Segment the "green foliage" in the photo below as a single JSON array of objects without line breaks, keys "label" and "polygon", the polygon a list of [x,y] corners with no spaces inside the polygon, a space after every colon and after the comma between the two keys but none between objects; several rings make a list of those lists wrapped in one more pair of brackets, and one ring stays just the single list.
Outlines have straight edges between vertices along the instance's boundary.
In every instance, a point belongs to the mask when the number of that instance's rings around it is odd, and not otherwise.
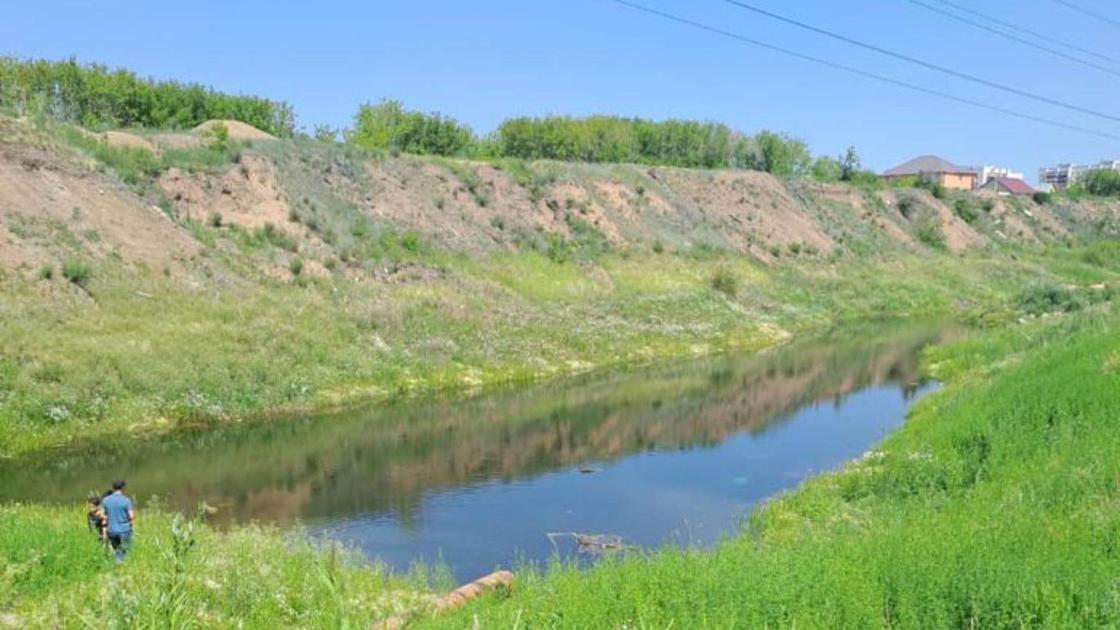
[{"label": "green foliage", "polygon": [[44,263],[40,268],[38,273],[38,277],[42,280],[46,280],[48,281],[52,279],[54,274],[54,265],[50,263]]},{"label": "green foliage", "polygon": [[546,254],[549,260],[558,264],[563,264],[568,262],[572,259],[573,253],[573,248],[571,243],[561,235],[552,233],[548,235]]},{"label": "green foliage", "polygon": [[1035,315],[1040,315],[1048,313],[1066,313],[1078,311],[1090,305],[1099,303],[1112,301],[1115,291],[1110,287],[1087,287],[1063,286],[1050,283],[1037,283],[1027,287],[1020,293],[1017,303],[1020,310],[1026,314]]},{"label": "green foliage", "polygon": [[729,269],[721,267],[714,272],[710,280],[710,285],[713,289],[730,297],[734,297],[738,293],[739,289],[740,281],[737,275]]},{"label": "green foliage", "polygon": [[468,150],[474,141],[473,132],[466,126],[455,120],[436,113],[428,114],[406,110],[399,101],[384,100],[377,104],[363,104],[354,118],[354,125],[347,135],[347,141],[355,146],[366,149],[401,151],[414,154],[427,154],[447,156],[459,155]]},{"label": "green foliage", "polygon": [[6,570],[0,573],[0,600],[4,606],[4,620],[20,627],[50,628],[93,627],[113,629],[180,630],[195,628],[361,628],[397,612],[424,609],[424,581],[409,585],[404,579],[387,576],[356,553],[313,541],[302,534],[254,526],[212,528],[200,519],[165,512],[148,502],[139,503],[136,535],[126,563],[116,567],[106,550],[82,524],[81,507],[0,506],[0,554]]},{"label": "green foliage", "polygon": [[63,263],[62,272],[62,276],[68,281],[79,286],[85,287],[91,277],[92,273],[91,267],[83,261],[76,259],[69,259]]},{"label": "green foliage", "polygon": [[294,252],[298,249],[298,244],[295,239],[279,229],[273,223],[267,223],[252,233],[250,240],[250,244],[257,245],[268,245]]},{"label": "green foliage", "polygon": [[841,180],[843,171],[841,164],[837,159],[827,156],[820,156],[814,160],[810,169],[811,174],[814,179],[821,182],[836,182]]},{"label": "green foliage", "polygon": [[222,227],[223,222],[223,218],[220,212],[215,211],[210,214],[208,218],[208,223],[211,227],[218,228]]},{"label": "green foliage", "polygon": [[918,207],[918,204],[915,198],[906,194],[897,200],[897,207],[902,216],[908,219],[912,217]]},{"label": "green foliage", "polygon": [[[965,197],[958,197],[953,204],[953,210],[955,215],[962,219],[965,223],[972,224],[979,217],[979,213],[969,199]],[[992,200],[985,200],[986,203]]]},{"label": "green foliage", "polygon": [[1051,203],[1053,197],[1051,193],[1039,191],[1032,194],[1032,199],[1036,204],[1043,205]]},{"label": "green foliage", "polygon": [[861,160],[854,146],[849,146],[839,160],[841,171],[841,180],[846,181],[851,181],[857,173],[861,172],[862,168]]},{"label": "green foliage", "polygon": [[289,265],[289,269],[293,276],[300,276],[302,272],[304,266],[303,259],[297,256],[292,258]]},{"label": "green foliage", "polygon": [[777,175],[794,175],[802,173],[808,168],[810,160],[810,154],[804,142],[790,136],[762,130],[753,140],[756,145],[761,156],[761,162],[751,165],[755,168]]},{"label": "green foliage", "polygon": [[1094,169],[1085,174],[1080,183],[1086,192],[1093,195],[1102,196],[1120,196],[1120,171],[1116,171],[1108,169]]},{"label": "green foliage", "polygon": [[939,222],[933,218],[928,218],[918,223],[915,229],[915,235],[918,240],[926,245],[935,249],[942,250],[946,249],[946,237]]},{"label": "green foliage", "polygon": [[22,60],[12,57],[0,57],[0,107],[12,109],[20,113],[39,114],[89,127],[130,127],[180,129],[193,127],[209,119],[231,119],[241,121],[278,136],[292,136],[295,128],[293,111],[288,104],[251,96],[224,94],[199,85],[144,79],[125,69],[112,70],[99,64],[82,65],[72,58],[66,61]]},{"label": "green foliage", "polygon": [[495,133],[496,153],[507,158],[540,159],[592,162],[627,162],[699,168],[742,168],[764,170],[781,175],[799,173],[808,169],[810,158],[803,141],[764,130],[753,139],[718,123],[676,120],[656,122],[642,119],[605,116],[575,117],[551,116],[542,118],[521,117],[504,120]]},{"label": "green foliage", "polygon": [[876,449],[839,471],[807,481],[796,491],[761,505],[746,519],[738,535],[707,550],[669,548],[607,560],[588,569],[564,562],[520,573],[518,589],[506,598],[485,598],[421,624],[423,628],[503,627],[796,628],[1079,628],[1112,626],[1116,616],[1117,536],[1120,524],[1116,503],[1116,461],[1120,460],[1115,392],[1120,385],[1120,335],[1115,314],[1002,329],[927,351],[926,365],[947,385],[914,408],[907,422]]}]

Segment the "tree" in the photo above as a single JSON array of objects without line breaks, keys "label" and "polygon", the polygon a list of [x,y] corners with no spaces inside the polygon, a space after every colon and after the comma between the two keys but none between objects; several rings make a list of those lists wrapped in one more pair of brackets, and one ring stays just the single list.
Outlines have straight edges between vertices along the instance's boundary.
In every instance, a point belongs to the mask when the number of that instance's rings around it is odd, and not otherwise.
[{"label": "tree", "polygon": [[1086,192],[1093,195],[1106,196],[1120,196],[1120,171],[1116,171],[1108,169],[1096,169],[1088,172],[1082,179],[1081,184]]},{"label": "tree", "polygon": [[861,160],[854,146],[849,146],[839,160],[841,171],[840,179],[843,181],[851,181],[856,174],[862,170]]}]

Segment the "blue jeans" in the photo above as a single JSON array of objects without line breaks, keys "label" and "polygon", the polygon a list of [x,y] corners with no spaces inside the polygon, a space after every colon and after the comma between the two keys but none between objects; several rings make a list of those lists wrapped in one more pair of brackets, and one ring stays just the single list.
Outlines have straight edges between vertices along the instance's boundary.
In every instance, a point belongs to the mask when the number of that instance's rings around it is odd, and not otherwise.
[{"label": "blue jeans", "polygon": [[124,532],[108,532],[108,539],[110,544],[114,551],[116,562],[121,563],[124,559],[131,542],[132,531]]}]

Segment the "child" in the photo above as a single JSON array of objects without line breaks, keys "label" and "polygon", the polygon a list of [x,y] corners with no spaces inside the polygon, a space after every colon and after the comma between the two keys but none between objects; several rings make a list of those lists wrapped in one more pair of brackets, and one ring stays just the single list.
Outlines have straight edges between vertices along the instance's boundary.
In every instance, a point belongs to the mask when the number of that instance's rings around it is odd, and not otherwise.
[{"label": "child", "polygon": [[87,518],[87,524],[90,530],[96,532],[100,541],[104,543],[107,540],[106,535],[106,516],[101,504],[101,496],[95,494],[91,494],[88,499]]}]

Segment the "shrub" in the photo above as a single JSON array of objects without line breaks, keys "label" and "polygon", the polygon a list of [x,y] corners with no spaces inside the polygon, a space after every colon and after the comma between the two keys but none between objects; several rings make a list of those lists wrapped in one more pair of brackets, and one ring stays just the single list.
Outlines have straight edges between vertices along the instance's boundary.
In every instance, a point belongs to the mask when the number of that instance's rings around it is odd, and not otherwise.
[{"label": "shrub", "polygon": [[898,200],[897,205],[899,211],[905,218],[909,219],[916,208],[917,204],[913,198],[909,196],[904,196]]},{"label": "shrub", "polygon": [[[969,224],[973,223],[979,216],[978,212],[969,200],[965,198],[958,198],[953,205],[954,214],[960,218],[965,222]],[[986,204],[991,203],[991,199],[987,199],[983,202]]]},{"label": "shrub", "polygon": [[1020,294],[1018,300],[1018,307],[1027,314],[1036,315],[1053,312],[1069,312],[1080,310],[1084,305],[1084,301],[1072,291],[1064,287],[1052,284],[1035,284],[1023,290]]},{"label": "shrub", "polygon": [[917,226],[916,232],[916,236],[919,241],[935,249],[945,249],[946,245],[946,239],[945,235],[936,219],[930,219]]},{"label": "shrub", "polygon": [[995,207],[995,200],[990,198],[986,198],[981,202],[981,206],[984,211],[990,213]]},{"label": "shrub", "polygon": [[63,264],[62,273],[63,277],[68,281],[78,286],[85,287],[92,274],[91,268],[85,262],[74,259],[69,259]]},{"label": "shrub", "polygon": [[1120,171],[1116,171],[1105,169],[1096,169],[1088,172],[1082,179],[1081,184],[1086,192],[1093,195],[1106,196],[1120,196]]},{"label": "shrub", "polygon": [[837,159],[827,156],[820,156],[814,160],[810,170],[813,179],[822,182],[833,182],[840,181],[842,176],[842,168],[841,164]]},{"label": "shrub", "polygon": [[416,154],[428,154],[448,156],[463,154],[476,139],[470,128],[453,119],[437,113],[426,114],[419,112],[406,110],[398,100],[384,100],[377,104],[363,104],[355,116],[353,128],[347,136],[347,141],[356,146],[364,148],[406,152]]},{"label": "shrub", "polygon": [[548,244],[546,252],[547,257],[553,262],[558,264],[562,264],[571,260],[572,254],[572,249],[571,245],[563,236],[556,234],[550,234],[548,237]]},{"label": "shrub", "polygon": [[654,253],[660,254],[664,252],[664,246],[663,242],[659,239],[658,239],[653,242],[652,249]]},{"label": "shrub", "polygon": [[301,258],[297,256],[290,261],[289,268],[293,276],[300,276],[303,269],[304,264]]},{"label": "shrub", "polygon": [[222,227],[223,219],[221,213],[217,212],[212,212],[209,216],[208,222],[211,227],[218,228]]},{"label": "shrub", "polygon": [[712,289],[732,297],[737,294],[739,287],[739,279],[731,270],[724,268],[720,268],[715,271],[712,276],[710,282]]},{"label": "shrub", "polygon": [[1052,195],[1047,192],[1038,191],[1040,192],[1035,192],[1032,196],[1032,200],[1037,204],[1042,205],[1050,203],[1052,200]]},{"label": "shrub", "polygon": [[38,277],[43,280],[52,280],[54,273],[54,268],[53,264],[47,263],[41,266],[38,272]]},{"label": "shrub", "polygon": [[410,232],[403,235],[400,240],[401,248],[408,252],[415,254],[419,252],[420,248],[420,239],[419,235],[413,232]]}]

